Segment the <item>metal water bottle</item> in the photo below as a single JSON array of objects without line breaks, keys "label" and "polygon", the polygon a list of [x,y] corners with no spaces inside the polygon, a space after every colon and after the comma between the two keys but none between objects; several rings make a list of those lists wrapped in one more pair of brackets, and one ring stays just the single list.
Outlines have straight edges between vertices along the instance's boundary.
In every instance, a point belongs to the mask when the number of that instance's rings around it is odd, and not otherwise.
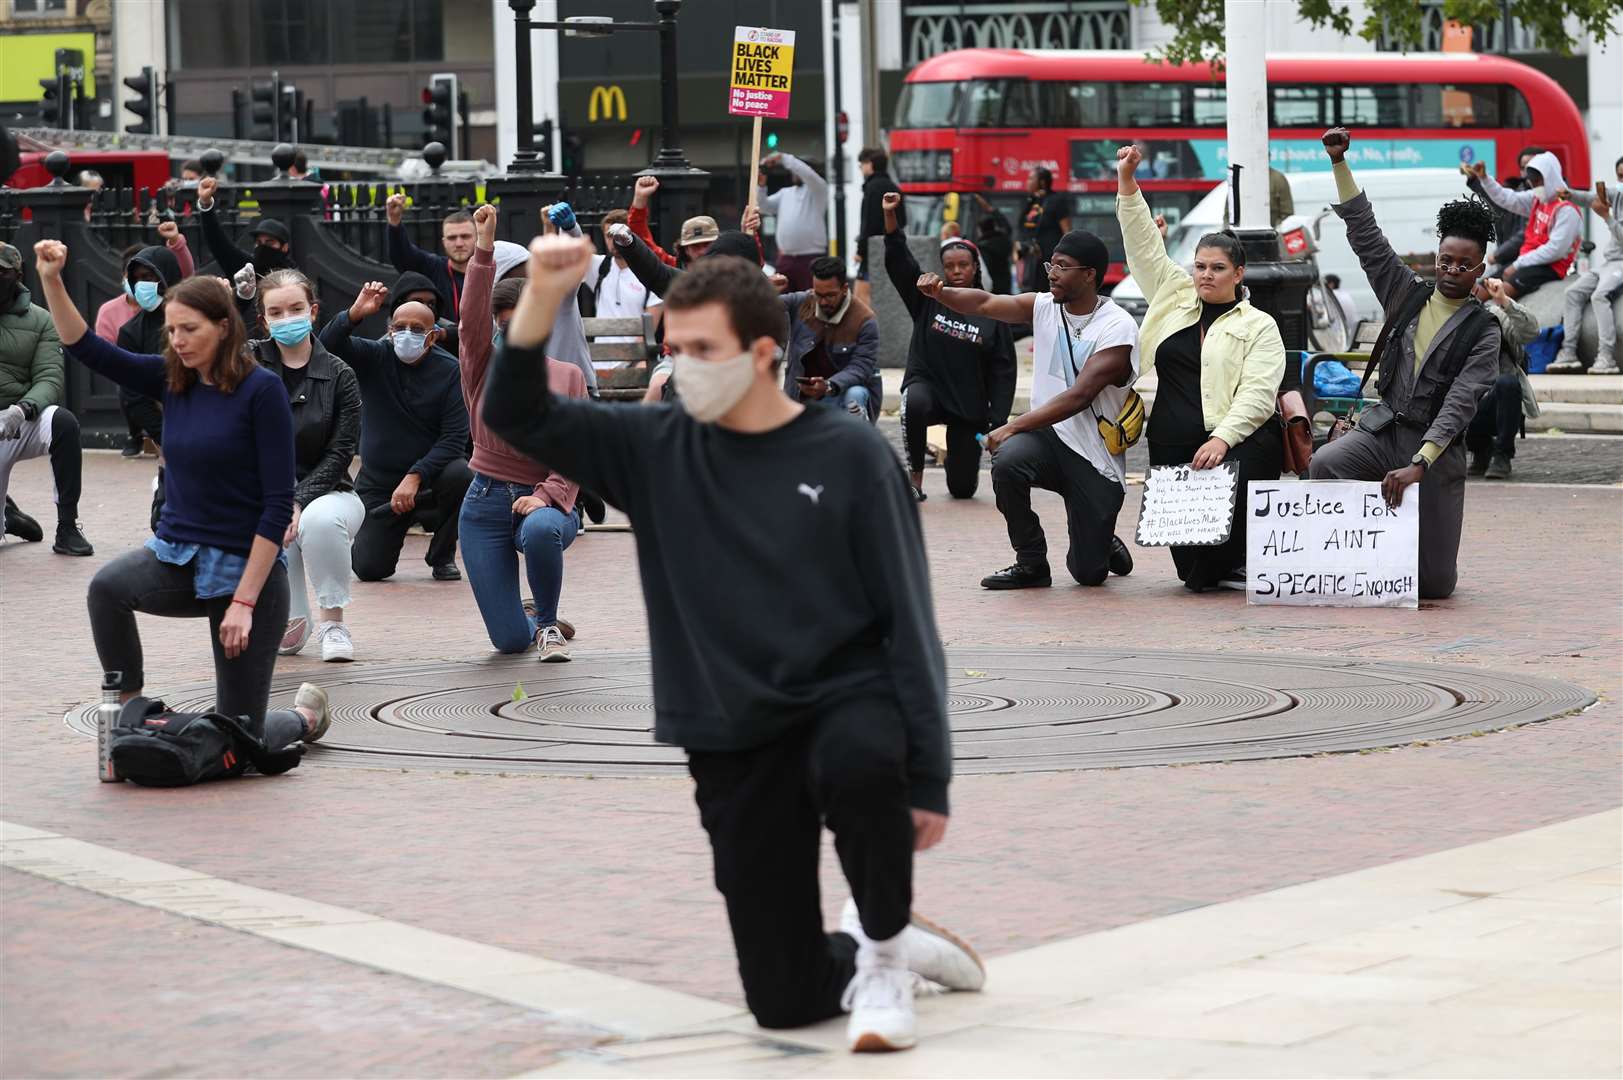
[{"label": "metal water bottle", "polygon": [[102,685],[102,699],[96,710],[98,763],[97,767],[98,779],[102,782],[116,782],[120,780],[115,770],[111,756],[111,743],[117,723],[122,711],[122,706],[119,700],[122,682],[122,673],[118,671],[106,671]]}]

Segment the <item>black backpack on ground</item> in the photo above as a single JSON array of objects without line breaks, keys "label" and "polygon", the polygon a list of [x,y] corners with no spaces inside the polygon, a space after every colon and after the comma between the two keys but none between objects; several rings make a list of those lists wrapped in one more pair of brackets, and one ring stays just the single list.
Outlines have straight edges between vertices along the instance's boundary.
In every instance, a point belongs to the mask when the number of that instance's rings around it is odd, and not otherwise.
[{"label": "black backpack on ground", "polygon": [[303,751],[302,742],[274,752],[248,730],[241,719],[216,713],[179,713],[168,710],[163,702],[136,697],[124,705],[111,741],[112,762],[117,776],[142,786],[177,787],[241,775],[251,766],[264,775],[278,775],[299,766]]}]

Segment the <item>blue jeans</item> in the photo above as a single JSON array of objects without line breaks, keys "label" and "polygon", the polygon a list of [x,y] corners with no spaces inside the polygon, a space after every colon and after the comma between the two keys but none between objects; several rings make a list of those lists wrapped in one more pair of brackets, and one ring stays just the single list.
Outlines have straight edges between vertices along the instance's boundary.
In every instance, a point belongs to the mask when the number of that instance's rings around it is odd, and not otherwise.
[{"label": "blue jeans", "polygon": [[868,410],[871,396],[865,385],[853,385],[841,394],[827,396],[822,400],[828,404],[845,410],[865,420],[869,417]]},{"label": "blue jeans", "polygon": [[[514,500],[534,492],[528,485],[504,482],[476,473],[461,506],[459,529],[464,568],[492,646],[502,653],[522,652],[532,644],[537,628],[555,624],[563,579],[563,552],[574,541],[579,529],[578,510],[567,514],[548,506],[521,516],[512,511]],[[537,613],[531,618],[523,609],[518,580],[518,553],[524,554],[525,570]]]}]

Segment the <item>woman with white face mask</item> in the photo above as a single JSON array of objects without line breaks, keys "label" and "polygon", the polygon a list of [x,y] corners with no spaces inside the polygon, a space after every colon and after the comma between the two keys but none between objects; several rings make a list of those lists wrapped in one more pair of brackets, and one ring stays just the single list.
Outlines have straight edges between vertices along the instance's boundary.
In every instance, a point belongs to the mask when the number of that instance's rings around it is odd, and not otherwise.
[{"label": "woman with white face mask", "polygon": [[[353,661],[354,645],[343,614],[350,600],[351,548],[366,511],[351,482],[350,467],[358,446],[361,417],[361,395],[354,371],[327,350],[312,332],[319,309],[312,284],[300,271],[283,269],[258,280],[259,310],[269,336],[250,344],[261,366],[279,375],[287,391],[293,419],[296,473],[292,520],[282,541],[287,554],[291,595],[289,615],[279,651],[283,656],[299,653],[315,631],[324,662]],[[320,622],[313,628],[307,588],[313,583],[320,612]]]}]

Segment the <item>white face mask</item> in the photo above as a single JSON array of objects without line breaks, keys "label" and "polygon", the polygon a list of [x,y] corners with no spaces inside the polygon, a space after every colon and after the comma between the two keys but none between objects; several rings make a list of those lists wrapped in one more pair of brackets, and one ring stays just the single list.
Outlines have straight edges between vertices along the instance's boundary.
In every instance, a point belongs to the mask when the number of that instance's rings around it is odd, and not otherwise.
[{"label": "white face mask", "polygon": [[676,381],[679,400],[689,415],[699,422],[708,423],[714,422],[731,410],[749,390],[755,378],[754,353],[747,351],[731,359],[715,361],[708,361],[677,353],[673,360],[673,375]]},{"label": "white face mask", "polygon": [[408,330],[399,330],[391,335],[393,346],[398,359],[407,364],[415,364],[427,351],[427,335]]},{"label": "white face mask", "polygon": [[1546,186],[1541,184],[1528,189],[1534,195],[1536,200],[1541,202],[1545,201],[1546,195]]}]

